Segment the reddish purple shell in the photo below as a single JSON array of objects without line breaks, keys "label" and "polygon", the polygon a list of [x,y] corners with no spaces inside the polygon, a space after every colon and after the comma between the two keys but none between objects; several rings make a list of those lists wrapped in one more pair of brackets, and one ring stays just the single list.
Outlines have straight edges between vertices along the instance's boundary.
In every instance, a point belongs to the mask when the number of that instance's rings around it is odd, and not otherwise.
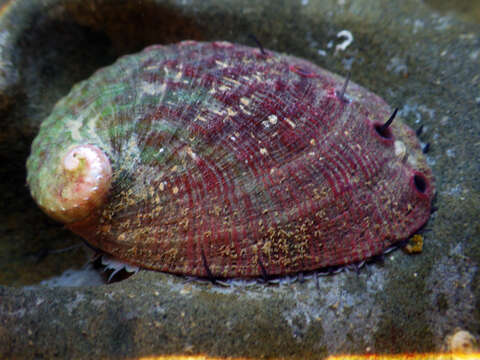
[{"label": "reddish purple shell", "polygon": [[378,129],[391,115],[392,109],[378,96],[350,81],[343,99],[340,95],[345,79],[302,59],[224,42],[200,43],[191,41],[167,46],[152,46],[137,54],[124,57],[75,87],[69,95],[58,103],[38,136],[49,136],[48,141],[36,140],[32,149],[31,172],[35,172],[64,148],[62,144],[53,149],[52,138],[68,139],[73,144],[91,144],[103,150],[112,164],[112,181],[106,200],[87,217],[66,225],[95,247],[131,264],[172,273],[220,278],[274,276],[358,262],[380,253],[393,244],[412,235],[428,220],[434,191],[432,173],[427,165],[415,133],[398,119],[383,132]]}]

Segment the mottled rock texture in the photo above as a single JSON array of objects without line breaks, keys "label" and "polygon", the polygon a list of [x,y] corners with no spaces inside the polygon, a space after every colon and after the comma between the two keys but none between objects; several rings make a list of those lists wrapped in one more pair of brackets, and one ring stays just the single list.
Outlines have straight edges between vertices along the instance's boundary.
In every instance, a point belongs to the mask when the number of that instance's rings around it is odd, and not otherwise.
[{"label": "mottled rock texture", "polygon": [[[213,355],[273,356],[322,358],[331,353],[368,352],[431,351],[441,349],[445,338],[459,326],[478,336],[480,327],[479,300],[480,229],[477,222],[480,214],[479,151],[480,116],[479,95],[480,31],[478,23],[466,22],[453,14],[445,15],[419,1],[293,1],[262,3],[251,1],[121,1],[52,1],[2,1],[0,25],[0,100],[1,123],[0,152],[4,165],[1,169],[1,275],[9,285],[0,287],[0,353],[3,358],[73,357],[77,358],[133,356],[172,353],[207,353]],[[39,125],[55,104],[73,85],[123,54],[135,52],[150,44],[177,42],[184,39],[225,40],[255,46],[247,36],[253,32],[267,48],[305,58],[337,74],[352,72],[352,80],[382,96],[390,105],[400,107],[399,113],[413,129],[423,125],[421,141],[431,143],[427,158],[436,179],[437,197],[434,206],[438,208],[426,226],[423,253],[409,256],[398,250],[357,273],[348,271],[328,277],[274,286],[257,285],[225,288],[154,272],[142,272],[122,282],[109,286],[51,289],[44,287],[25,289],[11,286],[34,282],[70,266],[70,259],[62,254],[51,254],[38,263],[33,255],[45,246],[58,249],[76,240],[46,218],[31,200],[25,185],[24,163]],[[337,38],[341,30],[349,30],[354,40],[348,44],[347,35]],[[55,262],[60,255],[67,265]]]}]

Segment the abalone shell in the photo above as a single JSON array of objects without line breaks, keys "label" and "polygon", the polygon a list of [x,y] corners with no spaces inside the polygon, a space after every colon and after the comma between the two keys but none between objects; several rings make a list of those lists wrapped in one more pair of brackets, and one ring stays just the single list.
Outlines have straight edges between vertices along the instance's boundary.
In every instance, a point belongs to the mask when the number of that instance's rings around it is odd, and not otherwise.
[{"label": "abalone shell", "polygon": [[381,129],[393,110],[379,97],[351,81],[343,96],[345,79],[300,58],[224,42],[205,43],[186,41],[174,45],[149,47],[137,54],[122,57],[114,64],[98,71],[88,79],[74,86],[70,93],[56,104],[51,114],[42,124],[28,160],[28,181],[33,197],[46,213],[59,220],[93,246],[128,263],[165,272],[218,278],[272,276],[312,270],[358,262],[381,253],[393,244],[412,235],[429,219],[434,188],[432,174],[425,160],[415,133],[397,118],[389,128]]}]

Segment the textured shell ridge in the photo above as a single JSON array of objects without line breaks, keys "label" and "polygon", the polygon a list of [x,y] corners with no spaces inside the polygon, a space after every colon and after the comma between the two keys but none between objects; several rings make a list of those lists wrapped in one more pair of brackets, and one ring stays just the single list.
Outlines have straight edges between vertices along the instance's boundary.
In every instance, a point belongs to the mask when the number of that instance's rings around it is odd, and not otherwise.
[{"label": "textured shell ridge", "polygon": [[[338,96],[343,84],[340,77],[298,58],[226,43],[183,42],[175,45],[149,47],[138,54],[124,56],[111,66],[99,70],[88,79],[76,85],[68,96],[59,101],[42,125],[28,161],[29,173],[28,181],[35,198],[53,186],[38,179],[55,167],[66,146],[89,144],[105,152],[113,169],[111,185],[106,201],[88,217],[66,225],[94,246],[131,264],[162,271],[198,276],[233,277],[257,277],[265,271],[272,276],[358,262],[380,253],[394,243],[411,235],[428,220],[434,181],[413,132],[398,120],[391,125],[392,138],[382,138],[375,130],[375,124],[385,122],[392,110],[383,100],[353,82],[349,83],[347,101]],[[416,173],[424,184],[423,192],[411,184]]]}]

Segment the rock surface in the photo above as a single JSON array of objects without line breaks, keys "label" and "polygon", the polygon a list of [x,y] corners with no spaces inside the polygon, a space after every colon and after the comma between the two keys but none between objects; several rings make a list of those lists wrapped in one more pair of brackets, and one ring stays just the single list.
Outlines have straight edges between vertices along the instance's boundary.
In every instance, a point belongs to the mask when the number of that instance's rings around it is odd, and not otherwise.
[{"label": "rock surface", "polygon": [[[453,15],[444,15],[418,1],[393,2],[380,0],[290,1],[265,3],[252,1],[133,1],[27,0],[0,2],[0,145],[0,153],[4,165],[0,172],[1,199],[0,238],[1,282],[10,286],[0,286],[0,358],[111,358],[169,354],[206,354],[217,356],[320,358],[336,353],[432,351],[441,350],[448,335],[462,327],[478,337],[480,330],[480,225],[480,191],[478,154],[480,149],[480,25]],[[304,57],[340,75],[352,71],[352,79],[385,98],[393,106],[400,106],[400,114],[414,129],[423,124],[422,140],[431,144],[428,159],[436,177],[437,210],[426,227],[423,252],[417,256],[395,251],[357,273],[348,271],[325,277],[276,285],[240,284],[226,288],[159,273],[143,271],[120,283],[93,287],[49,288],[45,286],[17,287],[22,284],[33,283],[71,266],[63,257],[59,263],[48,261],[62,257],[57,254],[47,255],[47,267],[23,247],[33,243],[33,255],[48,242],[47,248],[59,248],[77,240],[44,217],[30,198],[25,187],[24,162],[39,124],[54,104],[74,83],[123,54],[137,51],[149,44],[174,42],[190,38],[198,40],[226,40],[252,45],[249,34],[254,33],[266,47]]]}]

